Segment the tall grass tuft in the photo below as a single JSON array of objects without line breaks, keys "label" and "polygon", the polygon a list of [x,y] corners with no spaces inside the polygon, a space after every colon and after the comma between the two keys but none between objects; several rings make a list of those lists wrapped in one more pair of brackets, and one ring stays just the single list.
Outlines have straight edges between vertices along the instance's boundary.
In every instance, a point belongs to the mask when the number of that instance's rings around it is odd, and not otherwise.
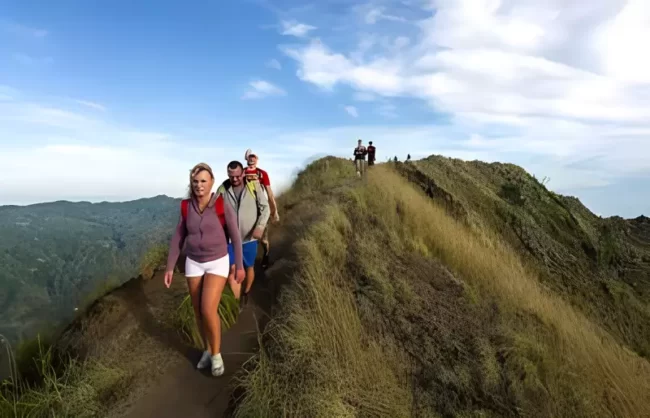
[{"label": "tall grass tuft", "polygon": [[[175,319],[177,326],[184,337],[192,346],[198,349],[203,349],[203,344],[194,313],[190,297],[188,294],[182,301],[176,312]],[[239,313],[239,301],[235,298],[231,288],[227,285],[224,289],[218,308],[218,312],[221,322],[222,332],[226,331],[237,321]]]},{"label": "tall grass tuft", "polygon": [[46,417],[88,417],[100,415],[105,412],[108,400],[120,395],[127,373],[119,369],[107,367],[101,363],[92,361],[82,362],[69,357],[60,359],[61,366],[55,366],[53,351],[51,347],[45,348],[38,339],[39,350],[33,361],[38,374],[38,382],[28,382],[22,379],[15,368],[15,361],[11,378],[3,382],[0,388],[0,416],[17,418]]}]

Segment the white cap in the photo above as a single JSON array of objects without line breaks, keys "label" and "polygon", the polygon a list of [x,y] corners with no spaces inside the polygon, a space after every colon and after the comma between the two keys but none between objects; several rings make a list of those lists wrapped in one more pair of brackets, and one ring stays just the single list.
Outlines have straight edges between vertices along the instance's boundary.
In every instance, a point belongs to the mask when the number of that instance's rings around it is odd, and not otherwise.
[{"label": "white cap", "polygon": [[250,148],[246,150],[245,155],[245,160],[247,161],[250,155],[254,155],[257,156]]}]

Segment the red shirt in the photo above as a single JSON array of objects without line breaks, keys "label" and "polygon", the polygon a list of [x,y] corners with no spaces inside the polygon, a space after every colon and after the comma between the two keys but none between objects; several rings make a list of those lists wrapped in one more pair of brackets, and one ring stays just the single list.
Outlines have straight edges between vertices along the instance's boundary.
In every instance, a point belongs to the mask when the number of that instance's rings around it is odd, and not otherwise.
[{"label": "red shirt", "polygon": [[270,180],[267,172],[259,168],[253,168],[247,167],[244,172],[246,178],[250,181],[254,180],[258,180],[263,186],[267,187],[271,186]]}]

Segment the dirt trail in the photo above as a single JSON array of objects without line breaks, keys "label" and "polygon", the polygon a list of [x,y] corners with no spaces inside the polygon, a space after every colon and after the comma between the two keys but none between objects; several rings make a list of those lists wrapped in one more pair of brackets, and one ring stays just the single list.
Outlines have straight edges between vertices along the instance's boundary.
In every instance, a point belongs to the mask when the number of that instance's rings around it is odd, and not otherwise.
[{"label": "dirt trail", "polygon": [[177,417],[208,417],[212,418],[225,416],[228,409],[234,381],[233,377],[241,368],[242,364],[252,356],[257,347],[257,331],[256,318],[262,314],[260,309],[251,302],[242,313],[237,323],[222,336],[222,354],[226,369],[225,374],[218,378],[213,377],[209,370],[197,371],[194,366],[200,355],[199,350],[193,350],[191,361],[180,361],[164,373],[157,382],[153,382],[148,392],[137,401],[125,416],[134,418],[147,417],[168,418]]},{"label": "dirt trail", "polygon": [[258,347],[258,325],[267,315],[261,305],[267,305],[270,284],[262,270],[258,268],[251,298],[235,325],[222,335],[222,353],[226,371],[222,377],[213,377],[208,370],[198,371],[195,367],[202,352],[188,346],[174,328],[170,327],[168,321],[164,321],[165,314],[179,305],[179,301],[187,294],[185,280],[182,274],[175,275],[172,292],[164,288],[162,273],[158,273],[150,280],[137,280],[114,293],[135,317],[139,333],[130,333],[128,340],[141,339],[133,355],[142,359],[144,351],[150,350],[136,373],[134,380],[128,389],[129,393],[111,412],[108,417],[128,417],[133,418],[154,417],[158,418],[173,417],[219,417],[228,416],[232,409],[231,400],[235,381],[234,377],[245,362],[253,356]]}]

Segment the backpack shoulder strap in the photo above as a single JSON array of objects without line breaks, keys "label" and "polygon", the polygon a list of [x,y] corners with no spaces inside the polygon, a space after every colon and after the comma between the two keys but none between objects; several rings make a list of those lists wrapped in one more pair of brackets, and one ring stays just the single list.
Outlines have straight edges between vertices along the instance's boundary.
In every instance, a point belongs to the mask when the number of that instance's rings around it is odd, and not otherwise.
[{"label": "backpack shoulder strap", "polygon": [[222,226],[226,226],[225,214],[224,201],[222,195],[218,196],[215,202],[215,210],[218,217]]},{"label": "backpack shoulder strap", "polygon": [[189,199],[183,199],[181,202],[181,213],[184,220],[188,219],[187,218],[189,203]]},{"label": "backpack shoulder strap", "polygon": [[246,186],[250,193],[256,198],[257,198],[256,188],[254,182],[251,182],[247,181],[246,184]]},{"label": "backpack shoulder strap", "polygon": [[216,213],[224,232],[226,238],[226,242],[229,242],[230,240],[225,216],[224,199],[222,195],[219,195],[215,202],[215,209]]}]

